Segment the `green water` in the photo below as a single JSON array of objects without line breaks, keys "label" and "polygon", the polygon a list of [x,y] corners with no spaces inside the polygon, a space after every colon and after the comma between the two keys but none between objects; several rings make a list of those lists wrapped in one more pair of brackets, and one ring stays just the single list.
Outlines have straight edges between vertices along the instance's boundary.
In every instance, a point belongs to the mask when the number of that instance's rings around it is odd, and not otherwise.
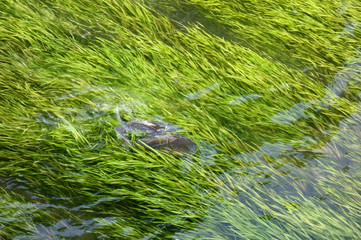
[{"label": "green water", "polygon": [[[0,239],[361,239],[361,51],[361,3],[355,0],[337,1],[197,1],[129,1],[104,0],[88,1],[30,1],[4,0],[0,5]],[[125,148],[113,129],[121,124],[117,119],[117,111],[124,120],[146,120],[168,122],[182,128],[180,134],[197,143],[199,151],[194,155],[174,156],[159,152]]]}]

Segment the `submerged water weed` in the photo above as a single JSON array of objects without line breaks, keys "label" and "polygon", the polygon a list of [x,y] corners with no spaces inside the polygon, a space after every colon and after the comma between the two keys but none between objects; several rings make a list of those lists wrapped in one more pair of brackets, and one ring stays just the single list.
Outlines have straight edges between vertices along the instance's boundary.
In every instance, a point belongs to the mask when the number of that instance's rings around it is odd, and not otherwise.
[{"label": "submerged water weed", "polygon": [[[334,239],[360,238],[360,225],[358,224],[360,212],[359,202],[360,198],[360,168],[358,161],[361,153],[360,148],[360,111],[358,110],[349,118],[344,119],[340,124],[339,130],[323,148],[310,150],[313,154],[311,159],[306,155],[306,151],[298,151],[288,144],[280,143],[263,145],[258,151],[238,156],[244,162],[252,162],[258,168],[250,167],[234,168],[230,171],[218,176],[220,184],[218,191],[219,195],[202,223],[196,228],[176,235],[176,239],[244,239],[257,237],[261,239],[272,238],[281,238],[281,236],[287,236],[291,238]],[[265,162],[267,156],[285,160],[295,158],[307,164],[307,167],[300,167],[292,162],[272,161]]]},{"label": "submerged water weed", "polygon": [[[360,238],[360,173],[358,165],[360,140],[360,29],[361,4],[354,0],[321,2],[313,0],[280,2],[198,1],[76,1],[29,1],[7,0],[0,3],[2,14],[0,18],[0,169],[1,189],[0,236],[4,238],[89,238],[230,239],[308,238],[317,239],[344,238]],[[185,158],[139,149],[130,150],[124,147],[114,131],[118,124],[116,109],[120,111],[124,120],[142,120],[170,122],[183,129],[182,134],[192,139],[199,146],[199,154]]]}]

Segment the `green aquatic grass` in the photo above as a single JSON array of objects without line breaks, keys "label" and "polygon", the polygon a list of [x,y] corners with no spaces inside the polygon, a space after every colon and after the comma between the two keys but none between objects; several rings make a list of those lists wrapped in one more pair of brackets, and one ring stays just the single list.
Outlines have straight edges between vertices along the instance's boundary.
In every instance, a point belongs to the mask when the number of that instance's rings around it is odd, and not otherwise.
[{"label": "green aquatic grass", "polygon": [[[25,1],[8,0],[0,3],[0,173],[1,202],[0,219],[0,237],[22,239],[66,238],[163,239],[360,239],[360,170],[358,165],[360,140],[360,26],[361,7],[358,1],[242,1],[114,1]],[[116,109],[125,120],[142,119],[170,122],[183,128],[182,135],[188,136],[200,146],[199,153],[194,156],[175,157],[155,152],[123,148],[113,129],[119,125]]]},{"label": "green aquatic grass", "polygon": [[[183,19],[178,16],[178,20],[188,22],[195,22],[199,19],[201,23],[210,27],[212,33],[237,42],[268,59],[282,63],[293,68],[310,68],[310,76],[315,73],[312,68],[317,69],[317,74],[323,73],[327,77],[332,76],[332,72],[337,71],[334,67],[343,63],[344,59],[349,57],[358,46],[358,40],[348,38],[350,33],[342,30],[347,16],[347,21],[352,25],[359,25],[357,16],[361,7],[359,1],[330,1],[324,2],[312,0],[299,2],[295,1],[276,1],[272,0],[266,1],[229,1],[225,5],[223,1],[215,0],[210,1],[188,0],[186,1],[174,1],[170,3],[166,1],[158,1],[162,3],[154,6],[163,13],[170,14],[191,9],[195,11],[193,19],[186,15]],[[212,29],[212,25],[216,25],[222,32]],[[343,33],[335,36],[335,32]],[[347,42],[348,46],[343,45]]]},{"label": "green aquatic grass", "polygon": [[[220,176],[219,194],[216,203],[209,211],[203,222],[196,228],[184,233],[178,234],[177,239],[243,239],[256,238],[265,239],[269,238],[286,239],[360,239],[360,227],[358,223],[361,210],[359,206],[360,197],[359,190],[360,167],[357,158],[349,157],[339,152],[345,150],[351,154],[359,154],[360,137],[354,133],[359,133],[361,127],[355,123],[360,121],[360,113],[359,111],[340,124],[340,130],[327,145],[320,149],[312,151],[318,153],[322,151],[323,155],[315,158],[309,162],[307,168],[300,168],[291,164],[285,164],[280,168],[276,168],[271,164],[266,164],[253,156],[248,155],[246,159],[259,164],[257,170],[245,171],[245,168],[234,169],[233,173],[226,173]],[[340,168],[348,160],[348,167]],[[280,146],[274,145],[274,149]],[[287,149],[286,145],[281,146]]]}]

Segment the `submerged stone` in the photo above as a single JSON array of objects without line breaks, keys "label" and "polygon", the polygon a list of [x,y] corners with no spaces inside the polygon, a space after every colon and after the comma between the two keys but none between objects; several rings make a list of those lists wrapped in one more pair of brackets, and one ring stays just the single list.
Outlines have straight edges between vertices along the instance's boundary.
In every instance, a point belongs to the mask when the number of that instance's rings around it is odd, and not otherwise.
[{"label": "submerged stone", "polygon": [[[116,127],[115,130],[118,135],[122,138],[124,147],[129,147],[131,146],[136,147],[141,146],[147,149],[151,149],[162,150],[172,153],[178,152],[179,153],[195,153],[198,147],[193,141],[186,137],[179,134],[173,133],[182,129],[170,123],[160,123],[151,121],[143,120],[135,120],[127,122],[122,121],[122,127]],[[135,138],[135,142],[130,139]]]}]

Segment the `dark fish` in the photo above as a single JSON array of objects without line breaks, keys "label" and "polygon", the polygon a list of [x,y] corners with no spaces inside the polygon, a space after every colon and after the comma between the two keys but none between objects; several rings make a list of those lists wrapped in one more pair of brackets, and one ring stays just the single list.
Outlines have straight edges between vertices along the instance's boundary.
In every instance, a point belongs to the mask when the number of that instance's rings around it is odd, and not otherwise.
[{"label": "dark fish", "polygon": [[[148,149],[165,150],[171,152],[190,153],[194,153],[197,149],[197,145],[193,141],[186,137],[178,134],[172,133],[182,129],[170,123],[159,123],[150,121],[142,120],[144,121],[137,120],[126,122],[122,121],[122,127],[115,128],[116,133],[122,138],[124,147],[128,147],[132,146],[136,147],[137,144]],[[135,144],[129,139],[133,136],[138,137]]]},{"label": "dark fish", "polygon": [[137,141],[139,144],[147,148],[152,148],[158,150],[165,150],[183,153],[192,153],[196,152],[197,148],[197,146],[193,141],[188,138],[178,134],[168,134],[164,135],[157,135],[149,137],[143,138]]}]

